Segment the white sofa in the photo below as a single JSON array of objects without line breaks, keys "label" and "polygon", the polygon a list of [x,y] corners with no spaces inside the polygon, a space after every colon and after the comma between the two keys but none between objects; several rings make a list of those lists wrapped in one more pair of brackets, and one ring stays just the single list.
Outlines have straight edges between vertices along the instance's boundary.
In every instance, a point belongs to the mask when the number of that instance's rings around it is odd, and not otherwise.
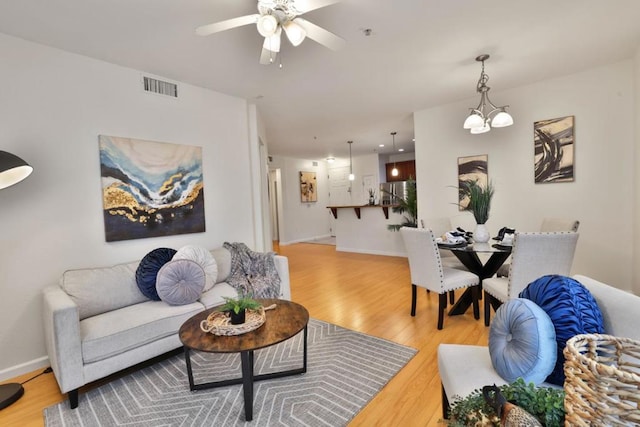
[{"label": "white sofa", "polygon": [[[44,291],[44,322],[46,345],[50,363],[61,391],[68,394],[71,408],[77,407],[79,387],[182,346],[177,333],[181,325],[194,314],[224,302],[223,296],[235,296],[237,291],[225,282],[231,270],[231,253],[226,249],[221,248],[211,251],[218,268],[217,283],[213,288],[203,293],[199,300],[191,304],[172,306],[162,301],[153,301],[146,298],[137,287],[135,275],[139,261],[107,267],[65,271],[58,285],[48,286]],[[280,298],[290,300],[290,290],[288,260],[285,256],[274,255],[275,266],[280,278]]]},{"label": "white sofa", "polygon": [[[438,348],[438,367],[442,385],[442,394],[443,416],[446,416],[449,406],[449,401],[453,402],[456,396],[463,398],[475,390],[487,385],[502,385],[506,383],[493,368],[488,347],[480,346],[449,344],[440,344]],[[591,293],[595,299],[603,315],[605,332],[610,335],[640,340],[640,297],[621,290],[585,276],[576,275],[572,277],[585,286]],[[560,388],[546,382],[539,385],[550,387]]]}]

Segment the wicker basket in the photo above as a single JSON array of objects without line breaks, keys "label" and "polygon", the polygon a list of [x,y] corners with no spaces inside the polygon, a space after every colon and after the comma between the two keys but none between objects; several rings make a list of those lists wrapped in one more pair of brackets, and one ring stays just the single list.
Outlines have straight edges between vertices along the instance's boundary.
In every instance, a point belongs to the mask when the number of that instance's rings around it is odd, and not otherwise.
[{"label": "wicker basket", "polygon": [[202,331],[211,333],[215,335],[228,336],[240,335],[255,330],[264,324],[266,318],[265,313],[265,308],[261,306],[257,310],[246,309],[246,318],[244,323],[235,325],[231,323],[229,314],[225,312],[215,311],[208,315],[207,319],[202,321],[200,326]]},{"label": "wicker basket", "polygon": [[614,426],[627,426],[640,424],[640,341],[600,334],[583,334],[574,337],[567,341],[564,353],[566,360],[564,367],[566,379],[564,384],[565,396],[565,426],[589,426],[593,425]]}]

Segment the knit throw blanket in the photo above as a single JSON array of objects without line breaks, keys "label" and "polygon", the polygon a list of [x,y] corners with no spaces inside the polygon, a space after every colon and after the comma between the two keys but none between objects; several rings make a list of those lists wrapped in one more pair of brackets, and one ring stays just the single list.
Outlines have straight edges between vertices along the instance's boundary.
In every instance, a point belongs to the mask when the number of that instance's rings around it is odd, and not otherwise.
[{"label": "knit throw blanket", "polygon": [[274,252],[264,253],[260,253],[252,251],[243,243],[231,243],[225,242],[223,247],[231,252],[231,270],[229,276],[226,281],[240,293],[250,295],[254,298],[279,298],[280,294],[280,278],[275,267],[274,256]]}]

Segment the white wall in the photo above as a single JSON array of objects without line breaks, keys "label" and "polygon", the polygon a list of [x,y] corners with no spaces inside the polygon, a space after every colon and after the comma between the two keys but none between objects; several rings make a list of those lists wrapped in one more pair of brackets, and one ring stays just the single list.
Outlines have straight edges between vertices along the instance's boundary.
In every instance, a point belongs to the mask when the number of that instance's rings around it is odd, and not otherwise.
[{"label": "white wall", "polygon": [[[297,159],[279,156],[272,156],[272,161],[269,165],[270,170],[279,169],[281,173],[282,203],[280,229],[280,244],[284,245],[317,238],[330,236],[329,225],[329,219],[330,211],[326,208],[328,204],[328,184],[326,162],[316,160],[317,166],[313,166],[314,160]],[[302,202],[300,196],[300,185],[299,175],[300,171],[311,172],[316,172],[317,184],[317,202]]]},{"label": "white wall", "polygon": [[[0,100],[0,149],[20,155],[34,167],[34,172],[27,180],[0,192],[0,227],[2,238],[0,255],[0,381],[46,364],[41,313],[43,287],[55,284],[66,269],[109,265],[142,258],[148,251],[161,246],[178,248],[186,244],[202,245],[211,248],[221,245],[224,241],[243,241],[251,247],[255,244],[253,230],[247,104],[243,100],[184,84],[179,85],[179,100],[142,92],[140,72],[5,36],[0,34],[0,80],[4,83]],[[203,156],[206,233],[106,243],[103,224],[98,142],[98,134],[202,146]]]},{"label": "white wall", "polygon": [[[471,135],[461,127],[469,107],[477,104],[477,97],[465,101],[416,112],[414,116],[415,126],[419,214],[422,219],[444,216],[452,217],[453,224],[473,228],[471,213],[459,213],[456,205],[457,157],[488,153],[488,174],[496,188],[488,227],[492,234],[505,225],[513,226],[522,231],[534,231],[539,229],[543,216],[580,219],[580,235],[572,272],[588,275],[627,290],[632,289],[633,212],[634,200],[634,135],[637,116],[634,112],[634,82],[633,59],[557,79],[549,80],[511,90],[491,92],[492,101],[497,105],[510,104],[515,123],[512,127],[493,130],[487,134]],[[575,115],[575,182],[534,184],[533,173],[533,122],[567,115]],[[497,80],[492,86],[499,87]]]}]

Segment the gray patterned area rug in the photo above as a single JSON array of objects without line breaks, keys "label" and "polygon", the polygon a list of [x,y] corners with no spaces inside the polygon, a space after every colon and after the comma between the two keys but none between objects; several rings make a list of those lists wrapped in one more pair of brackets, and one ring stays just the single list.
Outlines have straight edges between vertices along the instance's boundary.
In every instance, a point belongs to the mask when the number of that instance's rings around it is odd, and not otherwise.
[{"label": "gray patterned area rug", "polygon": [[[242,386],[238,385],[191,392],[188,385],[184,356],[179,354],[110,382],[80,395],[79,407],[72,411],[66,401],[44,409],[46,427],[77,426],[232,426],[240,425],[263,426],[345,426],[416,353],[415,349],[347,329],[311,318],[308,329],[308,357],[307,374],[256,382],[254,388],[253,422],[245,422]],[[302,333],[287,341],[255,352],[255,372],[259,374],[302,367]],[[192,352],[192,364],[196,383],[240,377],[240,360],[237,354],[213,354]]]}]

